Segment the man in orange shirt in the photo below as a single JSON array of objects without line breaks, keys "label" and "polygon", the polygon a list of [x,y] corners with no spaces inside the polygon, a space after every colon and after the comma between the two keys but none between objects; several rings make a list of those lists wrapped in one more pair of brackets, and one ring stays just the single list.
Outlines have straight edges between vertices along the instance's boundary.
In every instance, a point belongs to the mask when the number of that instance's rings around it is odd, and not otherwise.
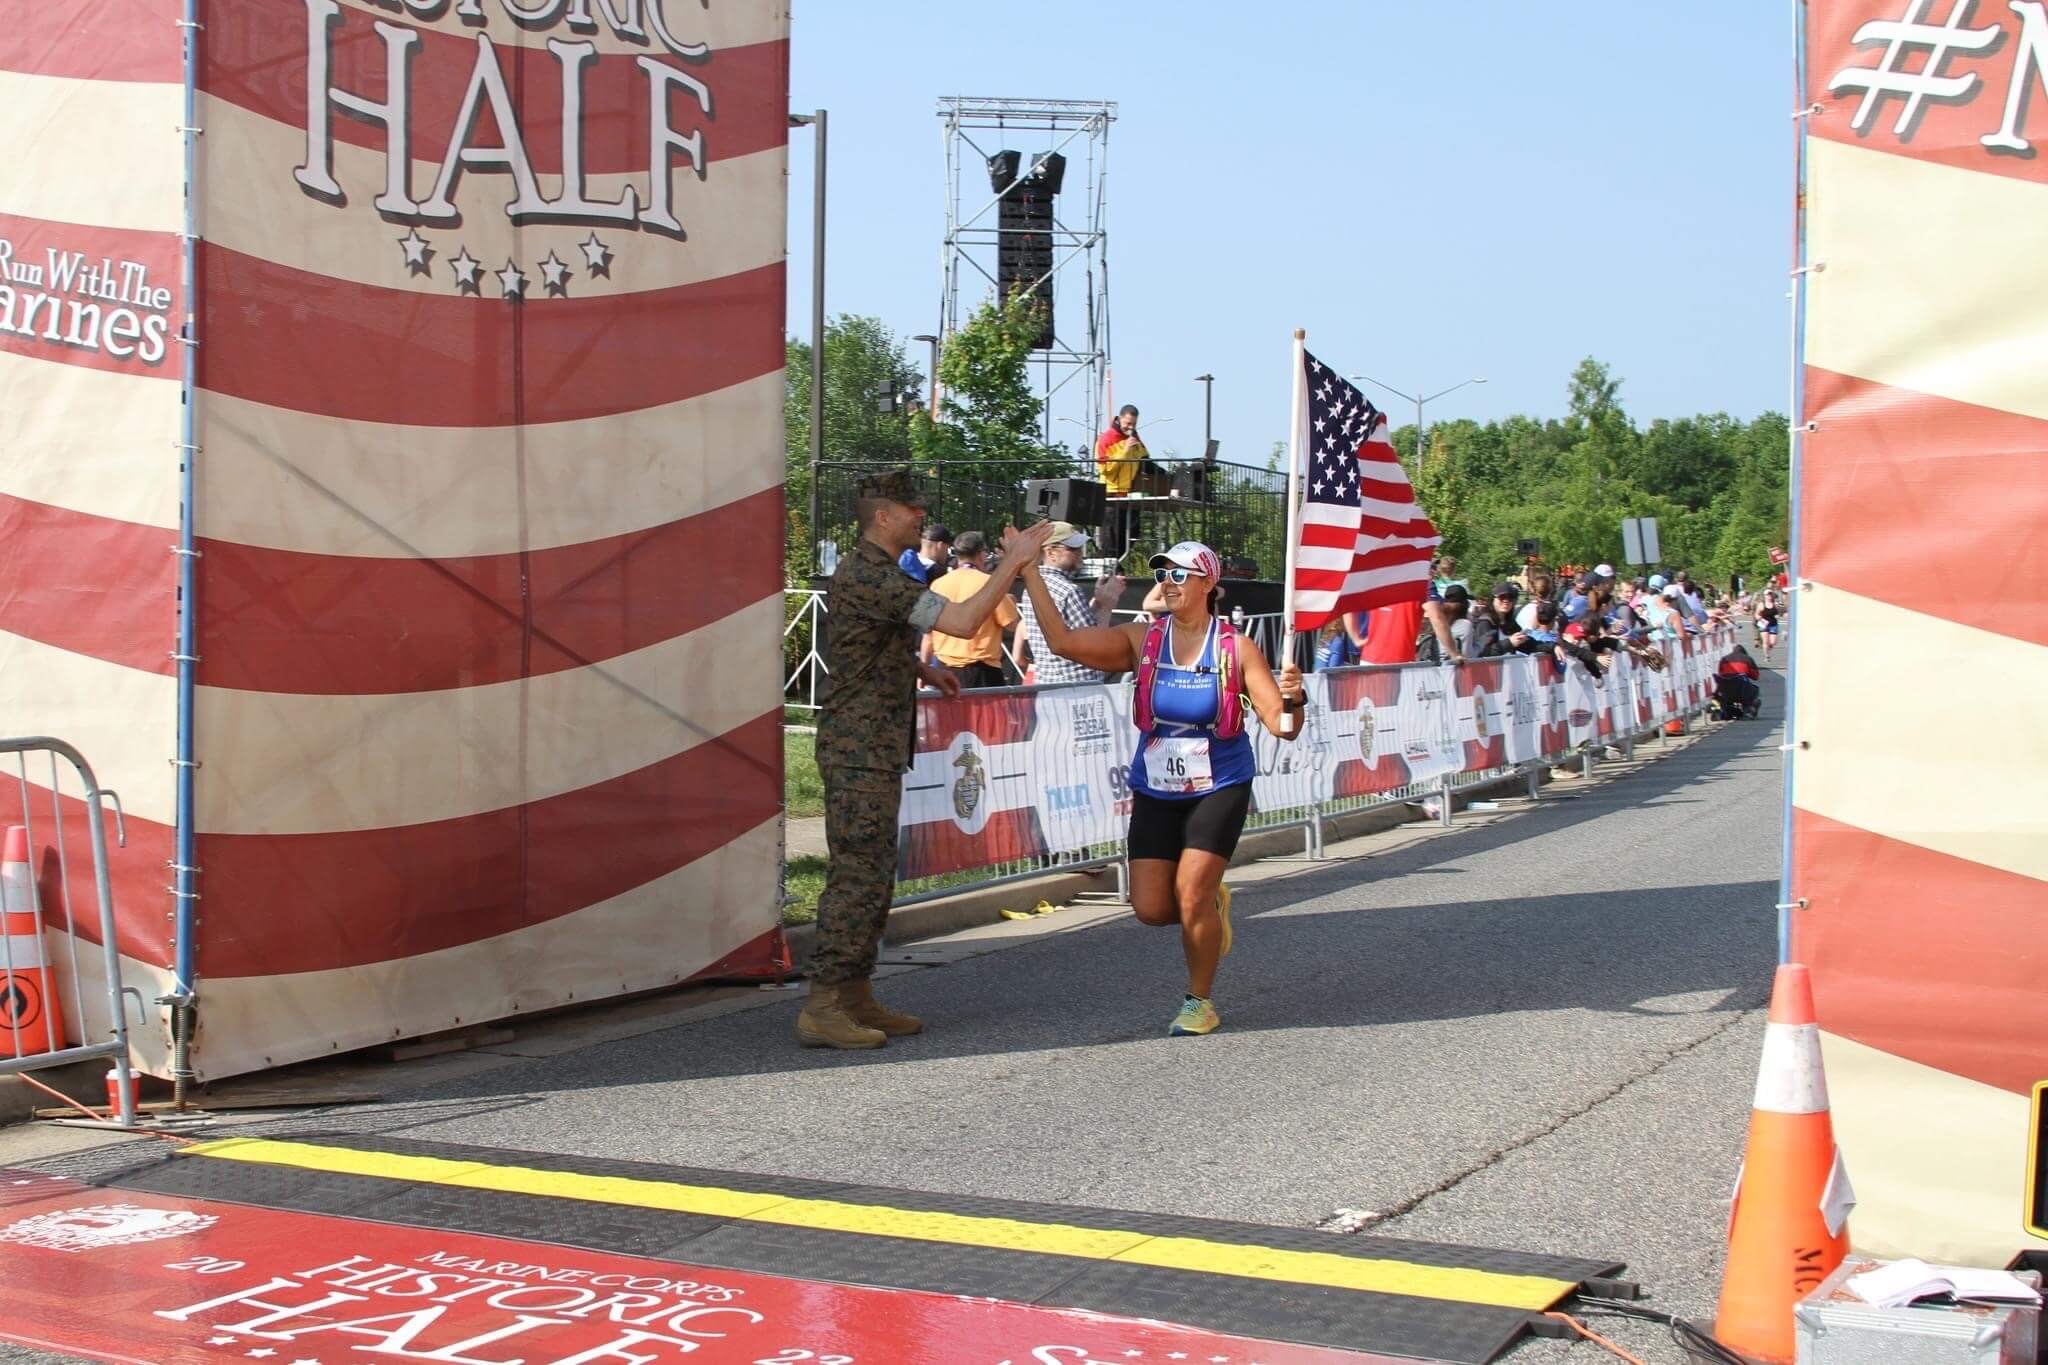
[{"label": "man in orange shirt", "polygon": [[[998,600],[994,611],[970,637],[950,636],[935,630],[928,633],[922,650],[927,663],[934,660],[958,677],[964,688],[1004,686],[1002,632],[1015,627],[1021,615],[1015,603],[1006,596]],[[968,531],[959,535],[953,546],[955,561],[953,569],[930,585],[933,592],[950,601],[966,602],[987,582],[988,554],[986,540],[981,532]]]}]

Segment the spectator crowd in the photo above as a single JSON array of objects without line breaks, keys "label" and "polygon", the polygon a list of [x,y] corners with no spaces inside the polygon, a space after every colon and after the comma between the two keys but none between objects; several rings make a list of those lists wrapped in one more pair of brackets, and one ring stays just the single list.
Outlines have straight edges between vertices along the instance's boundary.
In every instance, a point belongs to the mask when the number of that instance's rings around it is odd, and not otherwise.
[{"label": "spectator crowd", "polygon": [[[1757,589],[1725,591],[1687,571],[1623,574],[1607,563],[1561,574],[1534,564],[1476,594],[1451,555],[1435,559],[1426,601],[1343,615],[1326,625],[1315,642],[1315,667],[1330,668],[1362,663],[1444,662],[1546,653],[1562,664],[1575,661],[1600,678],[1615,655],[1624,654],[1651,668],[1662,668],[1675,642],[1746,619],[1765,660],[1775,653],[1787,604],[1778,579]],[[1103,681],[1103,674],[1058,656],[1049,648],[1030,599],[1003,603],[971,638],[930,631],[920,645],[921,658],[954,674],[965,688]],[[1044,546],[1041,565],[1049,595],[1069,630],[1109,624],[1125,586],[1114,572],[1086,587],[1080,576],[1088,541],[1087,532],[1062,521]],[[979,530],[959,533],[935,522],[899,561],[904,572],[951,602],[967,601],[986,583],[992,565],[989,541]],[[1742,680],[1722,687],[1739,715],[1755,713],[1757,662],[1739,645],[1721,676]]]}]

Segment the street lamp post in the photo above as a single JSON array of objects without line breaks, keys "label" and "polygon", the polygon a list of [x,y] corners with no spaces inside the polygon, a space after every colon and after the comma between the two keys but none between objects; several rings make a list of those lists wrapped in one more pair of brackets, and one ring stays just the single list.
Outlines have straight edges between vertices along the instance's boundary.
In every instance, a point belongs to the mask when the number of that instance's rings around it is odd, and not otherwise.
[{"label": "street lamp post", "polygon": [[812,563],[816,569],[822,504],[821,475],[824,435],[825,300],[827,156],[828,112],[820,108],[809,115],[789,115],[790,127],[813,126],[815,131],[812,298],[812,324],[809,463],[810,467],[810,489],[808,505],[809,532],[813,545]]},{"label": "street lamp post", "polygon": [[939,383],[938,372],[940,353],[940,337],[928,334],[919,334],[911,340],[929,343],[929,405],[931,420],[936,423],[939,417]]},{"label": "street lamp post", "polygon": [[1206,461],[1210,449],[1212,432],[1212,420],[1213,374],[1207,373],[1195,377],[1195,381],[1203,384],[1205,389],[1204,408],[1204,443],[1203,454]]},{"label": "street lamp post", "polygon": [[1397,396],[1415,404],[1417,415],[1416,459],[1419,468],[1424,449],[1424,405],[1458,389],[1473,384],[1483,384],[1488,381],[1483,377],[1476,377],[1465,380],[1429,395],[1410,394],[1369,376],[1353,375],[1347,378],[1371,383]]}]

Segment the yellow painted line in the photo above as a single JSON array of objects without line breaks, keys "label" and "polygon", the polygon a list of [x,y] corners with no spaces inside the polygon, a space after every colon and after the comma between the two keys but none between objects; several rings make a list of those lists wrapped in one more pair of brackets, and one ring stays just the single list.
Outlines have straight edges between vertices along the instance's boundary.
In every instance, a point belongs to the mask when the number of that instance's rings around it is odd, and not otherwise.
[{"label": "yellow painted line", "polygon": [[595,1175],[261,1139],[228,1139],[189,1146],[180,1154],[446,1186],[546,1196],[788,1226],[1073,1257],[1280,1282],[1535,1310],[1545,1310],[1577,1287],[1575,1281],[1176,1237],[1157,1237],[1130,1231],[793,1197],[629,1177]]}]

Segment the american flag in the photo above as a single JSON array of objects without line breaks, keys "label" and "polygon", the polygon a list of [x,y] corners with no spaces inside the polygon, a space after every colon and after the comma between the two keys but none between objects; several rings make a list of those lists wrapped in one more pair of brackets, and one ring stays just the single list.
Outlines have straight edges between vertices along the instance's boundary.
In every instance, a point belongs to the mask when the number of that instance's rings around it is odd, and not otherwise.
[{"label": "american flag", "polygon": [[1355,387],[1303,349],[1304,385],[1295,420],[1295,458],[1299,463],[1303,494],[1293,592],[1293,629],[1304,632],[1317,629],[1340,613],[1423,599],[1427,595],[1432,557],[1442,538],[1417,503],[1410,482],[1389,441],[1387,418]]}]

